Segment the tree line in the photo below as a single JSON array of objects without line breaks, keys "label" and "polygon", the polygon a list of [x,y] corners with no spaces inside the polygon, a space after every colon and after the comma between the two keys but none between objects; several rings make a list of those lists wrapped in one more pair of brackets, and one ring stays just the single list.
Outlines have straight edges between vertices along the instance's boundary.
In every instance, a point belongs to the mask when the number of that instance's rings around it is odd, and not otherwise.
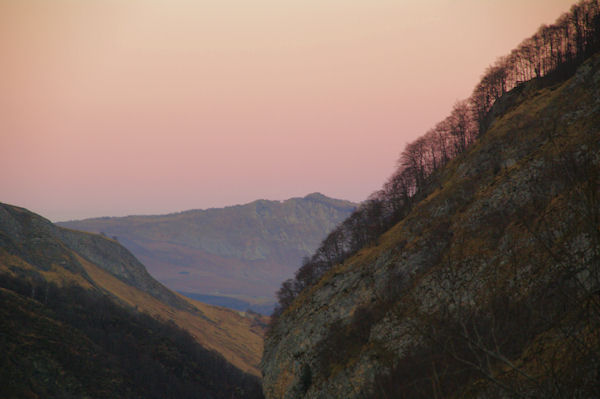
[{"label": "tree line", "polygon": [[534,35],[526,39],[508,55],[498,58],[494,64],[488,67],[468,99],[456,102],[448,116],[416,140],[406,145],[399,158],[397,168],[380,190],[374,193],[326,237],[313,255],[304,259],[294,278],[285,281],[277,292],[278,304],[273,314],[273,323],[303,289],[315,284],[334,265],[341,263],[364,247],[375,242],[380,235],[405,217],[416,202],[423,198],[431,187],[434,174],[450,161],[466,151],[489,128],[492,118],[492,108],[498,99],[508,92],[534,79],[559,82],[572,76],[577,68],[590,56],[600,50],[600,0],[581,0],[562,15],[551,25],[542,25]]}]

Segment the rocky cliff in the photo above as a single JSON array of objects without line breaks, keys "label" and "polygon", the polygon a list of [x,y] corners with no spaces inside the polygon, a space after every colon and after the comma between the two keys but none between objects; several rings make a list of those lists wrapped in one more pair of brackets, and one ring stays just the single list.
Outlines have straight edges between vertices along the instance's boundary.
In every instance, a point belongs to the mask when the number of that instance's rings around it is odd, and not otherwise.
[{"label": "rocky cliff", "polygon": [[431,179],[430,194],[415,205],[409,214],[372,244],[329,271],[317,284],[303,291],[272,326],[266,341],[262,364],[264,392],[268,398],[461,397],[590,397],[600,394],[596,385],[600,348],[600,277],[600,56],[596,55],[583,64],[572,78],[559,84],[533,80],[504,96],[486,133],[466,152],[452,161]]}]

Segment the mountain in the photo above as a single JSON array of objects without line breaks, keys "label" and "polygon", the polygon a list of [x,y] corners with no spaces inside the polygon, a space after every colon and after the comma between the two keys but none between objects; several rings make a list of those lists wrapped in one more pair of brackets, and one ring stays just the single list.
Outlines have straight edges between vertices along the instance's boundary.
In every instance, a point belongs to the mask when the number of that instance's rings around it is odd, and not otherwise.
[{"label": "mountain", "polygon": [[[442,167],[433,167],[428,176],[410,162],[416,146],[406,149],[402,172],[395,181],[402,188],[402,176],[411,176],[417,183],[410,188],[395,222],[360,248],[348,252],[315,277],[283,285],[280,294],[281,312],[269,328],[262,363],[263,389],[267,398],[429,398],[433,397],[504,398],[599,397],[600,331],[600,58],[599,52],[580,63],[575,73],[555,73],[516,84],[511,91],[503,93],[488,112],[478,137]],[[370,209],[381,209],[382,202],[374,202]]]},{"label": "mountain", "polygon": [[258,200],[248,204],[216,209],[194,210],[159,216],[135,216],[91,219],[58,223],[63,227],[103,234],[114,237],[146,265],[150,273],[165,285],[198,300],[243,310],[250,309],[270,313],[274,302],[274,293],[282,281],[290,277],[301,262],[303,257],[313,252],[324,237],[356,208],[356,204],[346,201],[331,199],[317,192],[302,198],[294,198],[283,201]]},{"label": "mountain", "polygon": [[0,397],[92,397],[96,398],[183,397],[227,398],[232,397],[261,397],[257,366],[262,349],[262,338],[266,319],[258,315],[214,307],[194,301],[169,290],[151,277],[140,262],[116,241],[99,235],[78,232],[55,226],[47,220],[22,208],[0,203],[0,347],[3,354],[0,369]]}]

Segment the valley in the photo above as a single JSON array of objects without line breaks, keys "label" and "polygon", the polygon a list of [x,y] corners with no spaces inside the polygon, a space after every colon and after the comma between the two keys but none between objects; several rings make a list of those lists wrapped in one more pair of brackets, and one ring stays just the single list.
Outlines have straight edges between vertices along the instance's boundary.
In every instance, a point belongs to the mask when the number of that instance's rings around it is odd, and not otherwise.
[{"label": "valley", "polygon": [[248,309],[268,315],[272,312],[275,301],[274,294],[281,282],[290,277],[300,265],[303,257],[310,255],[331,229],[350,215],[357,205],[347,201],[332,199],[316,192],[301,198],[295,198],[284,201],[272,201],[260,200],[248,204],[224,208],[185,211],[168,215],[152,216],[134,216],[115,218],[110,217],[57,223],[61,226],[114,237],[134,254],[147,268],[150,274],[171,289],[193,298],[199,298],[211,304],[231,307],[244,311]]},{"label": "valley", "polygon": [[[0,278],[0,398],[13,399],[329,399],[462,398],[477,399],[600,398],[600,0],[580,0],[564,9],[569,0],[468,3],[429,2],[326,4],[211,4],[188,2],[8,2],[0,3],[0,19],[7,15],[17,22],[0,23],[0,52],[6,56],[7,73],[0,76],[0,125],[3,140],[0,152]],[[486,57],[483,52],[515,46],[484,69],[468,98],[447,103]],[[516,45],[510,43],[530,22],[544,22]],[[395,166],[387,179],[374,178],[386,164]],[[328,197],[315,189],[355,201]],[[447,116],[431,125],[442,109]]]}]

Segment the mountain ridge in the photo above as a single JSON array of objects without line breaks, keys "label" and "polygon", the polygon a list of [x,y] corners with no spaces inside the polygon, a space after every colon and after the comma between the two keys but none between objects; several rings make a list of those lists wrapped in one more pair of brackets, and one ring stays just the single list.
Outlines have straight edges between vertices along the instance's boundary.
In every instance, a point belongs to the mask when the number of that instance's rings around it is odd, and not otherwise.
[{"label": "mountain ridge", "polygon": [[356,206],[357,204],[348,200],[342,200],[327,196],[319,192],[314,192],[301,197],[293,197],[283,200],[272,200],[264,198],[254,200],[247,203],[228,205],[221,207],[214,206],[206,208],[194,208],[178,211],[163,213],[134,214],[121,216],[101,216],[77,219],[69,219],[52,222],[58,225],[74,222],[117,219],[147,217],[161,217],[174,216],[189,213],[205,212],[233,208],[237,208],[261,202],[272,203],[283,203],[287,201],[302,200],[300,199],[322,201],[334,204],[341,204],[345,203],[351,206]]},{"label": "mountain ridge", "polygon": [[98,218],[59,223],[63,227],[114,236],[146,265],[153,276],[172,289],[193,294],[242,300],[251,309],[269,312],[274,302],[274,293],[280,283],[291,275],[304,256],[310,254],[329,231],[354,210],[356,205],[348,201],[332,199],[319,193],[313,193],[303,197],[292,198],[284,201],[257,200],[247,204],[203,210],[191,210],[164,215],[133,216],[110,218]]}]

